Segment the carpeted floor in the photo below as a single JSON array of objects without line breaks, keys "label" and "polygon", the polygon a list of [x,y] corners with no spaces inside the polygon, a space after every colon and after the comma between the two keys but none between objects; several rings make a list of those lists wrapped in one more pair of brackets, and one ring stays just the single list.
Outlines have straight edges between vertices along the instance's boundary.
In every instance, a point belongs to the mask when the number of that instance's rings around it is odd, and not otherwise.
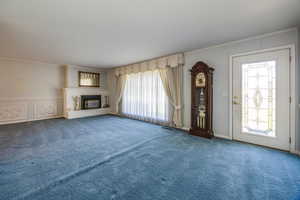
[{"label": "carpeted floor", "polygon": [[18,199],[39,200],[112,200],[116,199],[129,200],[246,200],[295,200],[300,194],[300,158],[291,154],[266,148],[218,139],[209,140],[192,136],[176,130],[165,129],[160,126],[144,122],[111,116],[103,116],[71,120],[57,119],[10,125],[0,126],[0,200]]}]

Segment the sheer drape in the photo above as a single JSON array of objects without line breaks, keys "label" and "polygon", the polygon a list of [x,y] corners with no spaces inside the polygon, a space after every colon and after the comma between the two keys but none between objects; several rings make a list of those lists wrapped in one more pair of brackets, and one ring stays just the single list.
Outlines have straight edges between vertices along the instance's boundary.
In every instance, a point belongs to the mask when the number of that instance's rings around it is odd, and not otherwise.
[{"label": "sheer drape", "polygon": [[182,111],[181,101],[182,95],[181,97],[182,77],[182,66],[178,66],[178,67],[173,68],[167,67],[169,68],[164,68],[159,70],[161,79],[167,96],[168,96],[169,101],[173,108],[173,111],[171,115],[172,120],[171,120],[173,125],[177,127],[181,127],[182,125],[182,119],[181,114],[182,116],[181,109]]},{"label": "sheer drape", "polygon": [[125,87],[122,100],[122,113],[127,116],[134,118],[159,123],[169,123],[169,117],[170,113],[168,98],[166,95],[158,69],[154,71],[149,71],[130,74],[127,74]]},{"label": "sheer drape", "polygon": [[119,113],[119,105],[123,95],[126,82],[126,80],[127,76],[125,75],[121,75],[117,77],[116,93],[116,112]]},{"label": "sheer drape", "polygon": [[182,102],[183,94],[182,96],[183,78],[183,65],[179,65],[178,67],[174,68],[172,68],[172,70],[175,82],[174,81],[176,94],[175,97],[176,101],[176,107],[174,112],[173,119],[174,122],[177,127],[181,127],[183,126],[182,119],[182,115],[183,107]]}]

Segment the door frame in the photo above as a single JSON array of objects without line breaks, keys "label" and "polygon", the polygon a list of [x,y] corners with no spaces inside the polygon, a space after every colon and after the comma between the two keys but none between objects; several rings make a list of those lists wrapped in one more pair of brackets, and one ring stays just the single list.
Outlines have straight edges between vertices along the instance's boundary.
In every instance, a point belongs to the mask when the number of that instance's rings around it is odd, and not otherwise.
[{"label": "door frame", "polygon": [[290,88],[291,101],[290,108],[290,146],[289,151],[292,153],[296,153],[296,114],[297,106],[296,102],[297,98],[296,97],[296,64],[295,45],[291,44],[293,45],[288,45],[271,48],[253,51],[231,55],[230,54],[229,65],[229,120],[230,124],[229,127],[229,137],[232,141],[233,139],[233,103],[232,105],[233,97],[233,59],[236,57],[245,56],[249,55],[262,53],[279,50],[288,49],[290,50],[290,74],[289,78]]}]

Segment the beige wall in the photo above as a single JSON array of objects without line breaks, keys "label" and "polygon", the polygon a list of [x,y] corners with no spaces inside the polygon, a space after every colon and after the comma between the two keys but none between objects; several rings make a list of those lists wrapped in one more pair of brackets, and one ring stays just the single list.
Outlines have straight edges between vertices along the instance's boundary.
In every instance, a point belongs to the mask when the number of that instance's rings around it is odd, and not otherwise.
[{"label": "beige wall", "polygon": [[16,59],[0,58],[0,124],[4,124],[11,123],[44,119],[59,117],[63,116],[64,109],[63,102],[63,88],[78,88],[78,71],[100,72],[100,90],[103,91],[108,89],[107,76],[108,70],[99,68],[85,67],[70,65],[63,65],[44,63],[33,61],[20,60]]},{"label": "beige wall", "polygon": [[0,84],[1,98],[21,98],[25,97],[46,98],[62,97],[62,90],[64,82],[63,68],[59,65],[43,63],[26,61],[3,59],[0,58]]},{"label": "beige wall", "polygon": [[62,89],[64,86],[64,70],[62,66],[54,64],[43,63],[39,62],[0,58],[0,124],[21,121],[25,121],[49,118],[57,117],[62,115]]}]

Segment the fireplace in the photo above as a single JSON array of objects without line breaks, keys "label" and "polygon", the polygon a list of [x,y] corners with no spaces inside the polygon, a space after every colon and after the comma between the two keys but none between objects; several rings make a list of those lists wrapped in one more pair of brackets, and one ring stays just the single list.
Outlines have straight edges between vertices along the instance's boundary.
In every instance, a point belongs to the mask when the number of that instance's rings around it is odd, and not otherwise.
[{"label": "fireplace", "polygon": [[101,108],[101,95],[82,95],[81,98],[81,109],[85,110],[88,109],[96,109]]}]

